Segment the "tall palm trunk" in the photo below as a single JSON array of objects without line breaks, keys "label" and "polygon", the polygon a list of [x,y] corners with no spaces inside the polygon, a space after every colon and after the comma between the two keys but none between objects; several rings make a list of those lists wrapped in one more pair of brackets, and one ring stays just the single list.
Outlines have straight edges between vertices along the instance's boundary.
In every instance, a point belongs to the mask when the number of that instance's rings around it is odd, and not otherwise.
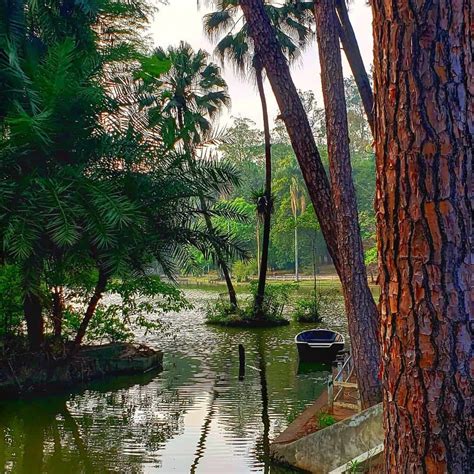
[{"label": "tall palm trunk", "polygon": [[[347,314],[352,316],[349,321],[353,357],[357,360],[371,359],[376,367],[380,358],[377,309],[368,285],[358,218],[355,189],[352,178],[349,143],[349,137],[341,57],[337,32],[337,20],[334,7],[334,0],[318,0],[314,8],[320,62],[322,87],[325,109],[329,166],[333,198],[336,211],[334,216],[339,242],[344,243],[339,246],[339,257],[345,270],[342,274],[343,289]],[[357,364],[355,368],[360,389],[371,396],[363,403],[365,407],[380,400],[380,382],[377,373],[366,366]],[[358,328],[363,318],[364,333],[359,333]]]},{"label": "tall palm trunk", "polygon": [[260,224],[259,219],[257,214],[256,225],[256,234],[257,254],[257,270],[258,276],[260,273],[260,247],[261,249],[260,240]]},{"label": "tall palm trunk", "polygon": [[[281,117],[285,124],[294,150],[298,160],[330,254],[343,284],[347,286],[348,278],[344,274],[354,270],[341,262],[339,254],[339,246],[351,244],[339,238],[334,218],[335,208],[329,183],[317,148],[312,133],[310,125],[290,73],[288,64],[281,50],[261,0],[240,0],[240,4],[245,16],[256,51],[263,63],[280,109]],[[363,335],[373,334],[373,328],[378,326],[378,315],[367,283],[359,275],[355,280],[359,291],[352,293],[346,289],[344,297],[350,300],[346,304],[351,310],[348,314],[350,335],[354,345],[363,339]],[[367,374],[369,382],[374,380],[374,374],[379,373],[378,339],[366,340],[365,347],[369,349],[367,357],[357,347],[354,354],[360,388],[362,405],[367,406],[380,400],[380,383],[368,384],[360,376],[361,372]],[[362,293],[366,304],[360,305],[359,298]]]},{"label": "tall palm trunk", "polygon": [[272,204],[271,187],[271,147],[270,132],[267,107],[263,81],[262,67],[259,58],[256,56],[254,60],[254,64],[256,75],[256,80],[262,107],[264,131],[265,151],[265,183],[264,198],[263,231],[261,258],[259,277],[254,310],[256,316],[260,318],[264,318],[263,310],[263,306],[265,294],[266,277],[267,273],[271,223]]},{"label": "tall palm trunk", "polygon": [[373,0],[374,60],[376,109],[377,227],[381,294],[380,300],[382,336],[385,442],[385,472],[473,473],[473,340],[474,336],[472,286],[474,267],[472,255],[472,187],[474,92],[472,33],[473,0],[447,2],[422,0],[415,2],[400,0],[396,11],[391,0]]},{"label": "tall palm trunk", "polygon": [[[236,293],[231,278],[228,266],[222,253],[217,244],[214,244],[214,250],[216,257],[217,263],[223,273],[227,288],[230,303],[233,308],[237,308],[237,302]],[[199,199],[205,222],[208,232],[212,237],[216,234],[208,211],[208,207],[203,194],[199,192]],[[195,169],[194,157],[191,148],[186,140],[184,140],[185,144],[185,149],[189,158],[189,165],[192,171]],[[178,124],[181,131],[184,131],[184,121],[182,109],[178,109]]]},{"label": "tall palm trunk", "polygon": [[294,239],[294,243],[295,263],[295,279],[298,283],[299,279],[299,264],[298,259],[299,261],[298,248],[298,234],[297,221],[297,217],[295,216],[294,222],[295,220]]},{"label": "tall palm trunk", "polygon": [[339,20],[338,30],[340,39],[347,59],[351,68],[352,73],[358,89],[372,134],[374,133],[373,100],[373,94],[369,79],[362,58],[355,34],[351,24],[346,4],[346,0],[336,0],[335,3]]}]

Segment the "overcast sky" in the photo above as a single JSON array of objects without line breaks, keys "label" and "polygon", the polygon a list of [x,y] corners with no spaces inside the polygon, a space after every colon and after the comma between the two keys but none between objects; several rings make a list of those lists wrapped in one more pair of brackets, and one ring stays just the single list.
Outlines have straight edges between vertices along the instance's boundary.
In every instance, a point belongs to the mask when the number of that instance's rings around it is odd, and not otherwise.
[{"label": "overcast sky", "polygon": [[[168,5],[161,5],[153,20],[150,31],[155,44],[159,46],[177,45],[180,40],[188,41],[195,49],[203,48],[212,54],[213,46],[203,34],[202,17],[210,9],[202,7],[198,9],[196,0],[168,0]],[[231,66],[224,66],[223,75],[228,84],[232,103],[231,110],[221,118],[223,126],[229,124],[230,116],[243,116],[252,118],[260,127],[262,123],[261,109],[255,85],[251,81],[247,81],[235,75]],[[314,90],[319,102],[322,106],[322,101],[320,89],[320,71],[316,45],[312,44],[304,53],[298,62],[292,68],[292,76],[297,87],[304,90]],[[366,0],[353,0],[350,5],[350,15],[366,67],[370,68],[372,61],[372,34],[371,23],[372,19],[370,7],[366,5]],[[278,113],[278,107],[267,83],[269,112],[271,124]],[[345,75],[350,75],[348,66],[343,55]]]}]

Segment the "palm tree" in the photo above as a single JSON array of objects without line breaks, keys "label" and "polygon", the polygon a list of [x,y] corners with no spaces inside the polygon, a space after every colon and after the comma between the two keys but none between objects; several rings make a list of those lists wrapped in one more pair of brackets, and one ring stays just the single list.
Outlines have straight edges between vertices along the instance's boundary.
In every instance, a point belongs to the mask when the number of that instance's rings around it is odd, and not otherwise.
[{"label": "palm tree", "polygon": [[[258,199],[257,206],[258,213],[263,215],[263,232],[262,247],[258,285],[254,306],[254,312],[257,317],[263,317],[262,309],[264,300],[270,238],[271,216],[273,205],[273,200],[271,188],[271,146],[269,120],[264,86],[262,58],[255,51],[248,31],[248,27],[240,8],[240,0],[220,0],[216,2],[218,10],[204,16],[204,29],[211,39],[218,41],[215,49],[215,53],[223,63],[229,61],[242,74],[254,72],[262,107],[265,149],[265,181],[264,194]],[[283,51],[289,60],[294,60],[298,55],[301,46],[305,45],[312,34],[308,24],[309,10],[295,7],[291,5],[278,6],[271,1],[266,1],[265,6],[268,15],[271,19],[277,37]]]},{"label": "palm tree", "polygon": [[[223,107],[230,105],[230,100],[227,90],[227,84],[220,74],[220,70],[217,65],[209,61],[208,53],[203,50],[194,51],[189,44],[182,41],[178,47],[169,47],[167,51],[159,50],[155,53],[157,57],[167,57],[171,63],[171,70],[161,78],[158,93],[159,106],[164,116],[170,118],[169,125],[176,128],[183,144],[184,149],[189,158],[190,171],[195,172],[198,147],[210,136],[213,120],[221,111]],[[236,293],[232,282],[228,265],[219,247],[215,244],[214,251],[216,259],[226,282],[230,303],[233,308],[237,307]],[[209,205],[202,193],[199,199],[208,233],[212,236],[216,234],[216,230],[211,220]]]},{"label": "palm tree", "polygon": [[297,179],[293,176],[291,181],[290,190],[290,199],[291,209],[294,220],[294,236],[295,258],[295,280],[299,282],[298,247],[298,217],[304,213],[306,209],[306,198],[304,193]]}]

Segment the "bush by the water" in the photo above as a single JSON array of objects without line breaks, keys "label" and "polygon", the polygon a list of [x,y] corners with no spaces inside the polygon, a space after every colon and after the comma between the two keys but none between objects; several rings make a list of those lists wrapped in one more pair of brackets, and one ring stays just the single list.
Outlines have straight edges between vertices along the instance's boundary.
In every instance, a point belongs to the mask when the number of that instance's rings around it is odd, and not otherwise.
[{"label": "bush by the water", "polygon": [[245,282],[249,281],[250,277],[257,273],[257,264],[254,258],[253,260],[246,261],[238,260],[233,264],[232,269],[233,275],[238,282]]},{"label": "bush by the water", "polygon": [[340,300],[340,292],[335,288],[329,288],[331,289],[319,290],[313,290],[308,297],[298,299],[295,303],[294,307],[293,320],[304,323],[319,323],[323,321],[323,313],[333,306],[336,302]]},{"label": "bush by the water", "polygon": [[322,321],[323,319],[321,315],[321,306],[320,295],[315,291],[313,291],[310,296],[310,297],[297,300],[295,304],[295,310],[293,314],[293,319],[299,322],[318,323]]},{"label": "bush by the water", "polygon": [[254,304],[257,287],[257,282],[253,282],[250,286],[252,295],[240,308],[235,308],[221,298],[214,304],[209,305],[206,316],[206,322],[210,324],[214,324],[226,326],[269,326],[284,325],[289,323],[288,319],[284,317],[284,311],[290,300],[291,292],[297,287],[293,284],[268,284],[266,287],[264,300],[262,308],[264,317],[256,317],[254,310]]}]

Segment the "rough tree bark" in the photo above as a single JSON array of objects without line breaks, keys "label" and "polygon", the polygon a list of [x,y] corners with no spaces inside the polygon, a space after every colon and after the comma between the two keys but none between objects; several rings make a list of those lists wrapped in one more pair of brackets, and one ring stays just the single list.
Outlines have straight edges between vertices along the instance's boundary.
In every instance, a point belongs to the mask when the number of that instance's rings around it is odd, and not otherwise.
[{"label": "rough tree bark", "polygon": [[352,178],[349,143],[349,137],[342,66],[337,29],[337,19],[334,6],[334,0],[316,0],[314,9],[321,73],[322,88],[325,107],[329,167],[333,201],[336,211],[333,217],[335,221],[339,245],[339,256],[343,270],[341,277],[345,300],[346,312],[349,316],[349,328],[353,355],[356,361],[365,360],[371,363],[355,364],[359,388],[365,394],[363,406],[368,407],[381,399],[379,373],[372,368],[378,367],[380,356],[378,340],[379,334],[377,309],[368,285],[359,225],[355,190]]},{"label": "rough tree bark", "polygon": [[94,292],[91,297],[88,304],[83,320],[82,320],[75,338],[71,353],[74,354],[80,346],[86,333],[89,324],[96,310],[98,304],[104,293],[106,289],[107,283],[109,279],[109,272],[99,265],[99,273],[98,278]]},{"label": "rough tree bark", "polygon": [[64,294],[63,287],[59,286],[53,287],[52,298],[52,318],[54,336],[57,338],[61,337],[62,330],[62,326],[64,311]]},{"label": "rough tree bark", "polygon": [[[343,274],[353,269],[344,267],[340,262],[336,227],[334,219],[335,209],[331,194],[330,186],[313,137],[310,125],[291,77],[288,64],[282,52],[265,11],[262,0],[239,0],[246,19],[256,52],[261,58],[280,109],[281,117],[285,124],[294,150],[298,160],[330,254],[343,284],[344,282]],[[372,308],[358,306],[358,294],[346,291],[344,297],[354,299],[349,307],[358,308],[357,313],[347,314],[352,327],[356,326],[358,335],[368,332],[363,323],[377,316],[364,313]],[[360,368],[360,373],[375,374],[379,373],[379,362],[370,357],[367,360],[361,352],[357,352],[355,362]],[[363,405],[368,406],[378,398],[379,388],[374,386],[369,392],[365,391],[366,383],[362,380],[358,380],[361,386],[361,396]],[[376,346],[378,340],[369,341]]]},{"label": "rough tree bark", "polygon": [[335,4],[339,21],[338,33],[347,59],[351,68],[352,73],[358,89],[372,134],[374,134],[373,101],[373,94],[370,82],[362,58],[355,34],[351,24],[346,4],[346,0],[336,0]]},{"label": "rough tree bark", "polygon": [[42,305],[39,296],[32,292],[26,292],[24,299],[23,307],[27,328],[28,339],[30,347],[33,351],[39,350],[44,340],[44,324],[42,312]]},{"label": "rough tree bark", "polygon": [[420,0],[416,2],[405,0],[373,0],[375,94],[377,181],[376,205],[380,271],[384,414],[385,432],[385,464],[387,472],[465,473],[474,472],[472,447],[474,426],[472,381],[473,321],[472,277],[474,268],[472,253],[472,174],[474,115],[474,68],[471,37],[473,12],[472,0]]},{"label": "rough tree bark", "polygon": [[261,259],[259,270],[259,276],[254,308],[255,315],[259,318],[264,318],[263,305],[264,301],[270,239],[272,204],[271,186],[272,172],[270,131],[267,106],[263,82],[263,73],[261,63],[257,56],[254,59],[254,66],[256,74],[256,81],[262,107],[263,122],[264,128],[265,154],[265,184],[263,208],[263,233]]}]

